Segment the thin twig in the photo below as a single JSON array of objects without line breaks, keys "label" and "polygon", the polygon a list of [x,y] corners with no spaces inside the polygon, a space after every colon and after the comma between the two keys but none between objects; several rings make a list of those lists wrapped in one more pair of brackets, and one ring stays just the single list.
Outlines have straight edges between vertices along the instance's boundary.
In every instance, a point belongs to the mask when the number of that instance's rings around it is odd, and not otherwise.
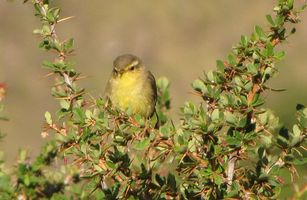
[{"label": "thin twig", "polygon": [[235,165],[237,159],[236,156],[230,156],[230,158],[228,162],[227,175],[228,191],[232,190],[231,189],[231,187],[233,180]]}]

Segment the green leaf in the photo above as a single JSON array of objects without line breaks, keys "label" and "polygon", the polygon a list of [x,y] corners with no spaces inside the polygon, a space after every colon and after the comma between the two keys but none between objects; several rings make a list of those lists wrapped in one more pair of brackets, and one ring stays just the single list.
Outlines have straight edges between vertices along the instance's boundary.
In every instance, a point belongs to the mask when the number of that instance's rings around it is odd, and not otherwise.
[{"label": "green leaf", "polygon": [[38,48],[43,48],[47,50],[49,50],[51,48],[50,43],[51,42],[47,39],[44,39],[44,40],[40,42],[38,46],[40,47]]},{"label": "green leaf", "polygon": [[52,125],[52,120],[50,112],[46,111],[44,117],[45,115],[45,119],[48,125]]},{"label": "green leaf", "polygon": [[248,72],[252,74],[252,75],[256,75],[258,72],[258,65],[251,63],[250,62],[247,66],[247,68]]},{"label": "green leaf", "polygon": [[164,177],[159,175],[160,174],[156,174],[155,177],[155,179],[157,182],[161,187],[165,184],[165,178]]},{"label": "green leaf", "polygon": [[141,151],[145,149],[147,147],[149,147],[150,143],[150,139],[148,138],[144,138],[146,139],[141,140],[138,142],[133,146],[134,148],[135,149],[139,151]]},{"label": "green leaf", "polygon": [[74,45],[74,40],[75,39],[71,38],[66,42],[64,44],[64,50],[67,51],[71,49]]},{"label": "green leaf", "polygon": [[[159,123],[160,123],[160,125],[163,125],[167,120],[165,115],[163,119],[162,120],[159,116],[158,118],[159,114],[160,113],[156,114],[155,114],[151,117],[150,122],[151,126],[154,127]],[[159,121],[160,120],[162,121]]]},{"label": "green leaf", "polygon": [[26,174],[23,179],[24,184],[27,186],[29,186],[31,184],[29,175],[27,174]]},{"label": "green leaf", "polygon": [[54,8],[52,9],[53,15],[56,21],[60,18],[59,17],[60,9],[58,8]]},{"label": "green leaf", "polygon": [[167,185],[171,188],[173,192],[175,192],[177,187],[176,184],[176,180],[174,175],[172,174],[168,174],[167,181]]},{"label": "green leaf", "polygon": [[257,152],[258,154],[259,159],[261,159],[265,157],[266,156],[266,152],[264,148],[262,147],[260,147]]},{"label": "green leaf", "polygon": [[307,7],[307,4],[305,4],[299,9],[298,10],[299,12],[303,12]]},{"label": "green leaf", "polygon": [[238,196],[239,194],[239,189],[240,185],[236,182],[232,182],[234,183],[231,185],[231,191],[226,193],[226,196],[224,197],[232,197],[230,198],[234,197],[235,200]]},{"label": "green leaf", "polygon": [[275,22],[276,25],[278,26],[282,26],[284,24],[285,18],[284,16],[278,15],[277,16]]},{"label": "green leaf", "polygon": [[230,65],[235,66],[236,66],[237,63],[236,58],[234,54],[229,54],[228,57],[228,61]]},{"label": "green leaf", "polygon": [[257,52],[253,52],[252,57],[253,59],[258,60],[259,58],[259,56]]},{"label": "green leaf", "polygon": [[215,173],[214,172],[213,177],[215,184],[217,184],[219,186],[224,183],[223,178],[224,177],[220,174]]},{"label": "green leaf", "polygon": [[162,134],[164,138],[169,138],[171,136],[171,132],[172,126],[171,128],[170,123],[169,125],[168,123],[164,125],[159,128],[160,133]]},{"label": "green leaf", "polygon": [[192,87],[197,91],[200,92],[205,93],[206,90],[207,92],[207,88],[203,81],[202,81],[198,79],[196,80],[192,83]]},{"label": "green leaf", "polygon": [[69,110],[70,106],[70,102],[66,100],[60,100],[60,104],[61,108],[66,109],[64,110]]},{"label": "green leaf", "polygon": [[228,111],[227,111],[224,113],[225,115],[226,122],[230,124],[231,125],[235,125],[237,121],[237,120],[234,114]]},{"label": "green leaf", "polygon": [[209,72],[208,70],[207,76],[208,80],[213,83],[216,82],[216,76],[213,71],[214,70],[210,70]]},{"label": "green leaf", "polygon": [[307,157],[303,158],[299,158],[301,159],[296,158],[293,160],[293,164],[295,165],[299,165],[303,166],[307,164]]},{"label": "green leaf", "polygon": [[[251,91],[253,86],[253,82],[251,81],[249,81],[244,84],[244,89],[248,90],[246,91]],[[240,98],[243,104],[246,105],[247,103],[246,104],[247,100],[246,102],[246,97],[241,95]],[[241,98],[242,97],[244,98]]]},{"label": "green leaf", "polygon": [[274,27],[275,25],[275,23],[271,15],[266,15],[266,18],[269,23]]},{"label": "green leaf", "polygon": [[52,12],[48,12],[46,16],[48,21],[50,22],[48,23],[54,23],[55,22],[55,18]]},{"label": "green leaf", "polygon": [[286,5],[290,8],[288,9],[292,9],[294,4],[294,0],[288,0],[288,4]]},{"label": "green leaf", "polygon": [[231,147],[236,146],[234,147],[238,146],[241,146],[241,141],[243,141],[238,138],[234,136],[231,136],[227,135],[225,139],[226,139],[227,144],[231,146]]},{"label": "green leaf", "polygon": [[46,36],[51,35],[51,30],[49,25],[44,25],[42,28],[42,34],[46,35],[48,35]]},{"label": "green leaf", "polygon": [[87,154],[87,148],[86,144],[81,144],[80,150],[83,154]]},{"label": "green leaf", "polygon": [[260,123],[265,126],[268,122],[269,118],[269,116],[268,112],[265,112],[258,115],[258,116],[260,120]]},{"label": "green leaf", "polygon": [[244,117],[242,118],[237,122],[237,126],[241,128],[244,128],[247,124],[247,117],[242,116]]},{"label": "green leaf", "polygon": [[53,63],[49,61],[44,61],[43,64],[43,68],[51,70],[54,70],[55,68],[55,67],[54,63]]},{"label": "green leaf", "polygon": [[223,72],[224,72],[225,68],[225,66],[223,62],[224,61],[218,60],[216,60],[216,64],[218,71]]},{"label": "green leaf", "polygon": [[242,77],[240,76],[235,76],[234,79],[234,81],[238,86],[243,87],[244,85],[242,81]]},{"label": "green leaf", "polygon": [[216,121],[220,120],[220,113],[219,109],[216,109],[212,112],[211,117],[212,121]]},{"label": "green leaf", "polygon": [[249,46],[248,45],[248,40],[247,36],[243,36],[242,34],[241,39],[241,44],[245,47]]},{"label": "green leaf", "polygon": [[25,149],[21,149],[19,152],[19,162],[21,163],[25,162],[26,158],[27,160],[28,155],[27,151]]},{"label": "green leaf", "polygon": [[300,140],[301,135],[301,131],[296,123],[293,127],[293,135],[292,133],[291,137],[292,135],[291,146],[295,146]]},{"label": "green leaf", "polygon": [[277,138],[277,143],[281,148],[285,148],[284,149],[289,147],[289,133],[287,129],[283,128],[281,128],[279,132],[279,134]]},{"label": "green leaf", "polygon": [[84,121],[85,117],[86,117],[83,109],[79,108],[74,108],[73,111],[74,116],[76,121],[80,122],[79,123]]},{"label": "green leaf", "polygon": [[165,77],[162,77],[158,79],[157,82],[157,87],[162,89],[163,90],[167,89],[168,88],[170,84],[169,80]]},{"label": "green leaf", "polygon": [[36,15],[41,16],[42,14],[41,13],[41,9],[39,4],[34,4],[34,7]]},{"label": "green leaf", "polygon": [[103,172],[104,170],[98,165],[94,165],[95,170],[99,172]]},{"label": "green leaf", "polygon": [[255,26],[255,30],[257,34],[259,37],[259,38],[264,37],[265,37],[265,34],[263,30],[260,26],[256,25],[258,26]]},{"label": "green leaf", "polygon": [[85,115],[87,119],[91,119],[93,114],[92,113],[90,110],[85,110]]},{"label": "green leaf", "polygon": [[34,34],[40,35],[44,32],[40,29],[34,29],[33,31],[33,35]]},{"label": "green leaf", "polygon": [[115,165],[112,161],[108,160],[107,159],[106,164],[110,169],[115,169],[116,167],[116,163]]},{"label": "green leaf", "polygon": [[135,121],[142,127],[144,127],[145,123],[145,121],[143,117],[141,115],[137,114],[134,116]]},{"label": "green leaf", "polygon": [[260,93],[256,93],[254,96],[254,97],[251,104],[253,107],[257,107],[263,105],[265,101],[264,100],[261,96]]},{"label": "green leaf", "polygon": [[274,55],[274,48],[272,44],[270,43],[272,42],[268,42],[266,46],[265,52],[265,56],[268,57],[270,57]]}]

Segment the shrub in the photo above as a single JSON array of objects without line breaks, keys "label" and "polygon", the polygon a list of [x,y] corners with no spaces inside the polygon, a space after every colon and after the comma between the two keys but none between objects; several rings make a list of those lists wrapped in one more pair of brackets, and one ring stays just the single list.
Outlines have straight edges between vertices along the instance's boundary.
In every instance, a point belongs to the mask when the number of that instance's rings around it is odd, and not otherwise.
[{"label": "shrub", "polygon": [[[217,60],[216,69],[205,73],[191,84],[196,95],[204,101],[198,105],[188,101],[181,107],[181,119],[179,124],[174,125],[166,113],[170,106],[169,83],[165,77],[157,81],[159,98],[157,108],[161,124],[160,128],[155,128],[157,117],[147,121],[138,116],[128,115],[106,105],[103,98],[85,98],[86,91],[76,83],[81,78],[69,56],[74,52],[74,39],[60,40],[56,30],[57,24],[70,18],[60,19],[60,8],[51,7],[48,0],[32,0],[36,16],[40,19],[42,27],[33,31],[42,38],[39,48],[55,53],[55,60],[43,62],[43,66],[55,76],[55,83],[51,90],[52,96],[59,101],[60,108],[55,114],[45,113],[46,124],[43,134],[54,134],[54,139],[46,144],[36,159],[32,161],[28,158],[26,151],[22,150],[15,170],[9,174],[1,162],[0,179],[0,199],[86,199],[90,198],[103,199],[277,199],[284,180],[280,176],[280,170],[288,169],[292,175],[296,174],[296,166],[306,164],[307,109],[302,105],[297,105],[297,121],[290,130],[282,126],[272,112],[264,107],[265,103],[262,95],[264,91],[272,91],[268,84],[269,79],[276,75],[278,62],[283,59],[285,52],[276,48],[296,31],[291,26],[299,22],[298,15],[305,7],[295,8],[293,0],[279,0],[274,8],[275,16],[266,15],[270,28],[264,31],[260,26],[256,26],[250,37],[242,36],[240,41],[229,54],[226,60]],[[55,159],[62,161],[56,164]]]}]

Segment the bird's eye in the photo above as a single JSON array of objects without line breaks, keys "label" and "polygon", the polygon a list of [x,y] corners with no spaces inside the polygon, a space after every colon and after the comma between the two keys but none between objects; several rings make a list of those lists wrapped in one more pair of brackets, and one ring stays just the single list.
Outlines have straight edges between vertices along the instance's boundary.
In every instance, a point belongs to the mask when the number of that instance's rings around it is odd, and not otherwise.
[{"label": "bird's eye", "polygon": [[132,66],[130,69],[132,72],[135,68],[135,66]]}]

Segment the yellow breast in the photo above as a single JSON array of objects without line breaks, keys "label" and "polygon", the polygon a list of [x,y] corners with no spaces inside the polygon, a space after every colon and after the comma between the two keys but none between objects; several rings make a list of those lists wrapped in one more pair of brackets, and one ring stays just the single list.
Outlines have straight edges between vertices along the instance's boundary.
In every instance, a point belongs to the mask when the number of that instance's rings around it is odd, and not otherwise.
[{"label": "yellow breast", "polygon": [[152,87],[148,81],[147,74],[145,71],[137,71],[135,72],[126,72],[120,76],[113,79],[111,85],[112,90],[110,96],[112,102],[115,106],[124,111],[127,111],[133,114],[139,114],[145,117],[150,117],[154,110],[155,102],[152,95],[153,91]]}]

